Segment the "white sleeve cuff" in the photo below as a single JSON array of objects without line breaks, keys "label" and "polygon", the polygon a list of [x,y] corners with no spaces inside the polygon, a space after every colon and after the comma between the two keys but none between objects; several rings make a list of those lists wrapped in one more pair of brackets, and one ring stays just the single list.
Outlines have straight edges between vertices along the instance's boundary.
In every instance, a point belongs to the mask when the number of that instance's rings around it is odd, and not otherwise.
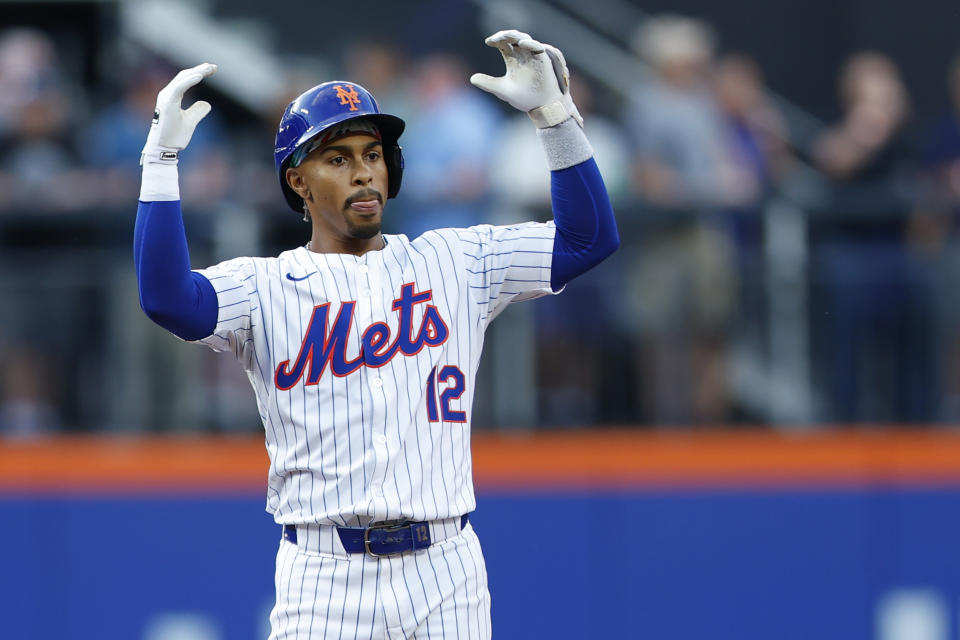
[{"label": "white sleeve cuff", "polygon": [[571,117],[559,124],[548,128],[538,128],[537,132],[546,155],[548,164],[551,171],[564,169],[581,163],[593,156],[593,150],[581,126]]},{"label": "white sleeve cuff", "polygon": [[173,201],[180,200],[177,164],[144,163],[142,169],[142,180],[139,200],[144,202],[163,201]]}]

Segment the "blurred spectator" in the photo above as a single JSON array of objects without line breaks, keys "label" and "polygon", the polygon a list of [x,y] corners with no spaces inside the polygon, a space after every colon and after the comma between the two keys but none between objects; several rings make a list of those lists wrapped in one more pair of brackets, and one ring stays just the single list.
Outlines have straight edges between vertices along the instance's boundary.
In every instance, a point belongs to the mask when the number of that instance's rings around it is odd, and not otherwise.
[{"label": "blurred spectator", "polygon": [[714,91],[720,112],[725,148],[723,170],[728,173],[730,182],[740,186],[736,189],[743,196],[727,209],[733,228],[733,234],[740,251],[760,249],[761,209],[766,197],[789,169],[791,158],[787,143],[787,126],[782,116],[767,100],[762,72],[755,60],[743,54],[728,54],[718,61],[714,75]]},{"label": "blurred spectator", "polygon": [[739,202],[749,198],[754,192],[729,171],[722,118],[712,94],[712,82],[714,48],[712,32],[702,23],[693,19],[670,15],[650,18],[637,30],[636,47],[641,57],[649,66],[653,76],[633,93],[626,117],[636,148],[636,184],[639,196],[654,205],[683,208],[702,205],[711,206]]},{"label": "blurred spectator", "polygon": [[72,144],[72,118],[78,118],[79,106],[65,85],[56,50],[51,40],[42,32],[25,28],[16,28],[0,33],[0,209],[17,207],[32,211],[47,209],[71,209],[84,207],[96,193],[96,187],[83,172]]},{"label": "blurred spectator", "polygon": [[100,110],[89,123],[81,135],[81,146],[85,162],[100,173],[100,195],[103,203],[125,206],[138,194],[140,177],[139,154],[155,103],[158,90],[164,86],[170,77],[169,70],[160,64],[137,69],[127,75],[122,91],[123,95],[119,101]]},{"label": "blurred spectator", "polygon": [[[176,73],[175,69],[156,61],[150,61],[137,65],[128,71],[118,100],[100,110],[81,134],[84,161],[99,174],[99,199],[101,203],[125,207],[138,196],[140,177],[139,156],[149,129],[157,94]],[[228,191],[230,176],[230,169],[224,145],[225,137],[220,118],[215,108],[204,120],[203,126],[196,129],[189,148],[180,157],[180,179],[184,199],[192,207],[209,207],[220,201]],[[188,95],[184,102],[188,104],[197,98]]]},{"label": "blurred spectator", "polygon": [[22,438],[42,435],[55,432],[60,428],[61,423],[51,388],[51,377],[46,364],[39,354],[25,348],[20,347],[3,352],[2,363],[0,370],[0,436]]},{"label": "blurred spectator", "polygon": [[635,183],[645,212],[642,220],[624,221],[624,227],[643,239],[630,270],[627,322],[633,322],[639,339],[636,360],[644,417],[659,424],[724,422],[732,412],[726,374],[726,349],[737,292],[734,250],[717,210],[749,200],[757,191],[729,169],[726,130],[712,92],[713,37],[707,26],[696,20],[672,15],[649,18],[638,28],[636,50],[651,69],[651,77],[635,93],[625,116],[635,143]]},{"label": "blurred spectator", "polygon": [[489,168],[493,160],[494,143],[502,118],[501,112],[488,97],[470,85],[463,64],[453,56],[437,54],[424,59],[417,65],[415,76],[416,111],[408,121],[404,138],[405,167],[402,192],[384,222],[393,231],[415,237],[430,229],[448,227],[464,227],[488,221],[490,201]]},{"label": "blurred spectator", "polygon": [[852,56],[841,70],[840,93],[844,114],[840,122],[830,128],[816,144],[815,157],[818,167],[839,183],[850,183],[878,178],[882,180],[896,177],[894,171],[908,153],[904,131],[909,115],[909,100],[898,69],[891,59],[879,52],[860,52]]},{"label": "blurred spectator", "polygon": [[949,106],[923,134],[921,154],[923,192],[919,203],[910,220],[909,230],[910,246],[919,258],[931,262],[938,278],[937,286],[939,295],[935,296],[941,322],[939,335],[941,366],[944,375],[943,388],[943,402],[938,411],[938,418],[953,423],[960,417],[960,333],[956,330],[960,325],[960,300],[953,293],[960,284],[960,252],[958,248],[957,220],[960,215],[960,55],[956,55],[950,64],[947,75]]},{"label": "blurred spectator", "polygon": [[[61,81],[55,48],[49,38],[41,32],[27,28],[14,28],[0,33],[0,135],[5,137],[19,128],[19,120],[35,101],[50,94],[61,97],[57,91]],[[56,102],[59,111],[65,106]]]},{"label": "blurred spectator", "polygon": [[947,79],[950,106],[922,136],[921,162],[923,170],[924,190],[918,211],[911,221],[911,240],[918,250],[929,252],[939,252],[952,229],[954,220],[960,212],[960,55],[956,55],[950,66]]},{"label": "blurred spectator", "polygon": [[915,178],[913,153],[908,139],[909,100],[898,69],[893,60],[878,52],[858,52],[845,63],[840,75],[840,95],[844,111],[842,118],[819,139],[814,146],[814,161],[831,181],[832,194],[825,212],[813,221],[814,330],[816,355],[821,368],[814,377],[825,382],[829,419],[840,421],[922,421],[932,419],[939,388],[933,351],[932,281],[926,268],[907,247],[906,223],[913,199],[907,187]]},{"label": "blurred spectator", "polygon": [[[759,65],[746,54],[734,53],[723,56],[717,63],[713,81],[715,97],[720,113],[725,147],[726,170],[732,182],[739,184],[743,198],[738,202],[727,205],[720,212],[735,251],[739,297],[735,312],[736,318],[731,327],[740,365],[767,363],[768,344],[765,319],[769,301],[767,293],[767,258],[764,254],[764,210],[770,197],[788,176],[794,163],[787,143],[788,133],[785,120],[770,102]],[[750,416],[749,419],[762,419],[766,416]]]}]

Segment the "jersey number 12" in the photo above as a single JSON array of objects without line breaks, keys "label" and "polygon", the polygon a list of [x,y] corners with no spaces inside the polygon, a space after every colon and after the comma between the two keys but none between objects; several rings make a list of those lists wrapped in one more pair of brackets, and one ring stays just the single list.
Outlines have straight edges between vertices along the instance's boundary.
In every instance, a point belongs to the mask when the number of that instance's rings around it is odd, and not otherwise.
[{"label": "jersey number 12", "polygon": [[[464,411],[453,410],[450,406],[451,402],[458,399],[463,395],[465,388],[465,377],[463,373],[457,366],[448,365],[441,368],[438,375],[436,366],[431,370],[427,384],[427,402],[428,418],[430,422],[437,422],[441,421],[448,422],[466,422],[466,415]],[[439,395],[439,411],[438,406],[437,386],[444,383],[446,387]]]}]

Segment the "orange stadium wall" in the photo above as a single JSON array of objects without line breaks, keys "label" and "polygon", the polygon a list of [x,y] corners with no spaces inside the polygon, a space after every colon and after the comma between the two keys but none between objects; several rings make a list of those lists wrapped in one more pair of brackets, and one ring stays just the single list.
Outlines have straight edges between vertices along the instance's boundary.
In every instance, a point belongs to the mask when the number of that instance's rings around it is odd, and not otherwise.
[{"label": "orange stadium wall", "polygon": [[[538,434],[477,434],[472,445],[479,506],[471,518],[484,546],[493,598],[493,620],[497,638],[642,638],[817,639],[892,638],[904,625],[923,624],[956,638],[960,594],[960,434],[941,431],[841,431],[792,434],[761,432],[660,433],[621,431]],[[279,529],[263,511],[267,460],[262,439],[198,438],[111,439],[96,437],[0,443],[0,539],[5,570],[0,575],[0,599],[6,610],[3,638],[146,638],[170,618],[196,622],[214,638],[264,638]]]}]

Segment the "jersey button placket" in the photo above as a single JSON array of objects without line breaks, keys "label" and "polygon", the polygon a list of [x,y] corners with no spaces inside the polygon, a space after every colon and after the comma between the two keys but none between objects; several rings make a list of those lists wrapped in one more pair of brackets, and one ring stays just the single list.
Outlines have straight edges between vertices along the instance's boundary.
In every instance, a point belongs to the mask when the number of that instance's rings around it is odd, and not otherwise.
[{"label": "jersey button placket", "polygon": [[[387,445],[387,438],[384,432],[386,417],[385,381],[380,373],[381,369],[364,367],[364,372],[372,400],[372,442],[375,462],[370,487],[373,498],[382,505],[376,510],[386,513],[386,505],[382,503],[384,494],[383,484],[388,474],[389,462],[389,453]],[[356,289],[358,293],[357,308],[366,328],[377,321],[388,321],[389,318],[380,317],[382,302],[371,293],[378,288],[378,270],[375,262],[371,265],[362,261],[357,267]],[[379,257],[372,253],[363,258],[375,260]]]},{"label": "jersey button placket", "polygon": [[[383,434],[375,434],[372,439],[374,448],[378,462],[386,460],[387,454],[387,437]],[[376,476],[372,484],[376,486],[382,483],[383,477]],[[381,466],[378,463],[378,468]]]}]

